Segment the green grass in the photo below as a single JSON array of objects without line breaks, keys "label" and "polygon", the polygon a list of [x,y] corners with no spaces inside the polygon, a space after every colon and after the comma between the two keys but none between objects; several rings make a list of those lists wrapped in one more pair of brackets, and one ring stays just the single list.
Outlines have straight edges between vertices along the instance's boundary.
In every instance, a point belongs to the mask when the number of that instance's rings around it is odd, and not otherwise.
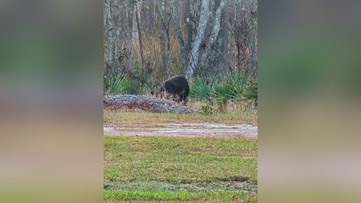
[{"label": "green grass", "polygon": [[256,185],[245,182],[237,181],[224,181],[202,182],[190,182],[172,181],[174,182],[168,181],[152,181],[123,181],[119,182],[115,181],[106,181],[104,184],[104,188],[107,190],[129,190],[152,191],[159,191],[163,190],[170,191],[178,191],[199,192],[203,192],[213,190],[211,191],[218,190],[216,191],[224,190],[225,187],[228,190],[235,190],[256,191],[257,189]]},{"label": "green grass", "polygon": [[252,194],[241,191],[225,191],[227,190],[219,191],[196,192],[180,191],[122,191],[116,190],[118,191],[105,191],[104,196],[105,200],[117,200],[121,199],[130,200],[134,199],[149,200],[192,200],[198,202],[257,202],[255,194]]},{"label": "green grass", "polygon": [[236,110],[221,114],[211,115],[205,115],[197,113],[191,114],[185,114],[163,113],[139,112],[131,112],[113,111],[106,109],[104,111],[104,124],[120,124],[124,126],[135,125],[133,124],[149,125],[167,122],[183,123],[188,122],[210,122],[217,123],[236,124],[240,123],[257,124],[257,113],[249,111],[238,111]]},{"label": "green grass", "polygon": [[120,199],[155,200],[182,200],[199,199],[210,202],[228,202],[235,194],[237,197],[245,196],[242,201],[246,198],[254,199],[254,193],[242,191],[243,183],[256,185],[257,181],[257,140],[253,139],[242,139],[202,138],[146,137],[105,137],[105,166],[104,170],[105,174],[105,191],[104,196],[105,200]]}]

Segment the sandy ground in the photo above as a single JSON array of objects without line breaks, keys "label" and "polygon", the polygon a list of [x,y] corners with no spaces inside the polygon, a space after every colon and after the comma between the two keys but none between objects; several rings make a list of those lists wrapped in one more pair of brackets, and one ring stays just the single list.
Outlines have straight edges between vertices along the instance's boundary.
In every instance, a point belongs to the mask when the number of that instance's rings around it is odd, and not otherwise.
[{"label": "sandy ground", "polygon": [[257,126],[246,124],[228,124],[206,123],[161,123],[156,126],[134,126],[108,125],[104,125],[103,128],[104,135],[119,136],[121,135],[126,136],[171,136],[178,137],[176,136],[185,137],[213,137],[246,138],[257,138]]}]

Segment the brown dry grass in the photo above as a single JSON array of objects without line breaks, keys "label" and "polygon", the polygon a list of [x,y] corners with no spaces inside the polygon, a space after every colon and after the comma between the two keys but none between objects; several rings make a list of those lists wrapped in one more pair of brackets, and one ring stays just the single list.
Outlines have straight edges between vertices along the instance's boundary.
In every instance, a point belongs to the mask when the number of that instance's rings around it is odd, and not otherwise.
[{"label": "brown dry grass", "polygon": [[241,107],[245,104],[237,103],[230,103],[228,104],[225,112],[217,112],[211,115],[205,115],[200,113],[202,106],[207,105],[203,102],[189,102],[188,108],[192,109],[196,113],[188,114],[162,113],[153,113],[141,111],[135,112],[129,112],[126,110],[118,110],[114,111],[107,109],[104,110],[104,124],[110,124],[126,126],[131,126],[133,127],[138,125],[145,126],[156,126],[160,123],[165,123],[170,122],[174,123],[195,122],[195,123],[200,122],[223,123],[228,124],[241,124],[245,123],[250,124],[257,124],[257,110]]}]

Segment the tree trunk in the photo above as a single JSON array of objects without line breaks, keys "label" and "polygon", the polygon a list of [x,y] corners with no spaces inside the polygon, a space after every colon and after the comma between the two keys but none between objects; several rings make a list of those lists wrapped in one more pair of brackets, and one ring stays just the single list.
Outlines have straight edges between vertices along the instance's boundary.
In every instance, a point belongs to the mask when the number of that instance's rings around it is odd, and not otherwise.
[{"label": "tree trunk", "polygon": [[200,17],[197,29],[197,33],[195,38],[191,52],[190,61],[186,71],[186,78],[189,82],[191,78],[193,76],[194,72],[198,65],[200,50],[200,46],[204,38],[206,27],[211,13],[209,10],[209,0],[202,0],[201,3]]},{"label": "tree trunk", "polygon": [[238,71],[241,71],[241,45],[236,42],[237,50],[237,67]]},{"label": "tree trunk", "polygon": [[116,53],[115,51],[116,55],[115,65],[116,69],[116,74],[118,74],[122,73],[122,53],[121,46],[122,48],[121,29],[119,28],[117,28],[116,35]]},{"label": "tree trunk", "polygon": [[235,47],[235,40],[232,34],[230,34],[229,37],[230,38],[229,41],[229,45],[227,49],[227,65],[230,71],[234,71],[235,67],[234,60],[234,55],[235,51],[234,53]]},{"label": "tree trunk", "polygon": [[166,19],[164,13],[165,8],[165,4],[163,1],[159,1],[157,5],[157,10],[160,17],[161,24],[162,26],[160,38],[161,40],[161,52],[162,52],[161,56],[162,60],[162,72],[165,73],[166,78],[168,78],[170,77],[169,70],[169,59],[170,43],[169,24],[169,23],[171,19]]},{"label": "tree trunk", "polygon": [[190,56],[192,44],[193,40],[194,42],[194,37],[196,34],[196,25],[195,23],[197,20],[195,16],[195,12],[192,13],[192,6],[195,6],[200,3],[198,1],[194,2],[191,0],[186,0],[186,35],[187,33],[186,41],[184,49],[184,56],[183,54],[184,60],[184,67],[183,67],[185,74],[187,70],[190,60]]},{"label": "tree trunk", "polygon": [[141,30],[140,24],[139,15],[138,5],[136,5],[136,19],[138,34],[139,43],[141,59],[141,75],[145,74],[144,73],[144,61],[143,44]]},{"label": "tree trunk", "polygon": [[164,30],[161,30],[161,34],[160,38],[161,42],[161,50],[162,68],[162,73],[166,74],[165,75],[165,78],[162,79],[164,79],[169,77],[168,72],[168,66],[169,62],[168,58],[167,40],[167,36]]},{"label": "tree trunk", "polygon": [[177,38],[178,38],[179,45],[182,51],[183,48],[184,50],[184,45],[185,45],[182,32],[181,31],[180,24],[179,13],[178,15],[179,5],[178,7],[179,2],[177,0],[176,2],[172,1],[172,7],[173,21]]},{"label": "tree trunk", "polygon": [[126,36],[125,41],[125,68],[126,72],[130,75],[132,74],[132,68],[131,70],[132,64],[132,51],[131,49],[132,35],[129,23],[129,10],[128,5],[126,1],[124,1],[124,24],[124,31]]},{"label": "tree trunk", "polygon": [[172,5],[173,21],[178,42],[181,51],[181,55],[180,57],[182,69],[187,66],[189,50],[187,50],[181,29],[181,25],[179,16],[178,11],[179,13],[179,2],[177,1],[174,3],[172,0]]},{"label": "tree trunk", "polygon": [[169,23],[168,23],[166,31],[167,42],[166,57],[166,74],[168,79],[170,76],[170,48],[171,50],[170,46],[171,42],[169,30]]},{"label": "tree trunk", "polygon": [[105,0],[104,7],[104,22],[105,30],[107,37],[107,55],[105,64],[106,66],[106,74],[109,78],[113,73],[112,74],[113,63],[114,46],[113,35],[113,30],[112,13],[111,9],[112,3],[111,5],[111,0]]},{"label": "tree trunk", "polygon": [[251,54],[252,65],[253,70],[252,68],[252,70],[254,75],[257,75],[258,71],[256,70],[258,70],[257,57],[258,49],[257,34],[255,34],[253,38],[253,40],[251,44],[251,50],[252,56]]},{"label": "tree trunk", "polygon": [[205,50],[202,54],[200,60],[200,64],[199,62],[198,68],[202,68],[207,60],[211,50],[212,45],[214,44],[218,36],[221,26],[221,17],[222,11],[225,5],[225,0],[221,0],[220,4],[215,13],[213,23],[212,31],[210,36],[208,40],[207,41],[206,49]]}]

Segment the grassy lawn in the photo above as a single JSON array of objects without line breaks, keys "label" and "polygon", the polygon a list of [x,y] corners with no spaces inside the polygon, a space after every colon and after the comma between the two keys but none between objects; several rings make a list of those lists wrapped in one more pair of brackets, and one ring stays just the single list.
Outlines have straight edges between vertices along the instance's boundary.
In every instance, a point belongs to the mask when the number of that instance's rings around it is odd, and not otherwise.
[{"label": "grassy lawn", "polygon": [[251,139],[194,138],[166,137],[136,137],[105,137],[105,145],[104,152],[105,166],[104,170],[105,174],[105,189],[104,196],[105,200],[125,200],[129,199],[144,200],[193,200],[197,202],[256,202],[256,194],[252,191],[256,187],[257,179],[257,140]]},{"label": "grassy lawn", "polygon": [[193,114],[185,114],[163,113],[137,112],[127,112],[113,111],[106,109],[104,111],[104,124],[120,124],[124,126],[144,125],[151,126],[155,126],[159,123],[173,122],[174,123],[197,122],[209,122],[216,123],[235,124],[242,123],[253,124],[257,124],[257,113],[251,112],[230,111],[226,113],[221,113],[212,116],[195,113]]}]

